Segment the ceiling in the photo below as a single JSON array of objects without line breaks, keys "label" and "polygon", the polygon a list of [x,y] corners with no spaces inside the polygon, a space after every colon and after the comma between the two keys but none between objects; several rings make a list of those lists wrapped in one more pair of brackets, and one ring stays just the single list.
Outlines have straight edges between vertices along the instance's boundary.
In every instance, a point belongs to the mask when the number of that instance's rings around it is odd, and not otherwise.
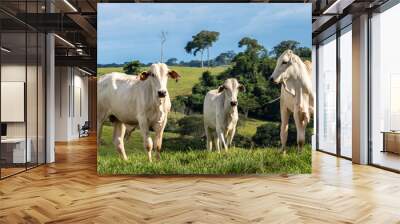
[{"label": "ceiling", "polygon": [[312,3],[312,26],[313,40],[346,16],[356,16],[361,12],[372,9],[380,5],[389,0],[218,0],[171,0],[167,1],[161,0],[55,0],[36,0],[32,1],[20,0],[0,0],[0,19],[2,31],[16,33],[27,30],[43,32],[55,32],[58,36],[55,41],[56,47],[56,64],[63,65],[82,66],[92,71],[96,71],[96,60],[97,48],[96,44],[97,36],[97,2],[103,3],[130,2],[228,2],[258,2],[281,3]]},{"label": "ceiling", "polygon": [[358,16],[363,13],[367,13],[370,11],[372,11],[388,1],[389,0],[312,0],[313,6],[313,19],[312,17],[313,22],[312,26],[313,42],[316,43],[323,36],[328,32],[335,32],[334,26],[340,26],[344,24],[351,23],[353,17]]},{"label": "ceiling", "polygon": [[[0,0],[0,23],[4,37],[13,39],[14,48],[18,49],[25,46],[20,40],[23,35],[20,33],[31,32],[49,32],[57,34],[55,38],[55,43],[56,65],[74,66],[78,66],[90,71],[94,74],[96,69],[97,48],[96,44],[97,36],[97,0],[29,0]],[[18,54],[19,51],[15,50],[12,54]],[[31,45],[28,45],[28,53],[30,50]],[[9,40],[9,45],[13,45]],[[16,37],[14,40],[12,36]]]},{"label": "ceiling", "polygon": [[270,3],[308,3],[313,1],[311,0],[98,0],[99,3],[226,3],[246,3],[251,2]]}]

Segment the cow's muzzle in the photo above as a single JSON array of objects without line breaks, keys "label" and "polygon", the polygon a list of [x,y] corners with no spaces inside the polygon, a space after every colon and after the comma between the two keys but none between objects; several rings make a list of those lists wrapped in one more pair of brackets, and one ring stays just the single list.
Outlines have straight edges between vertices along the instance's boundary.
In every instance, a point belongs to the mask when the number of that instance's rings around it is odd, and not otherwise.
[{"label": "cow's muzzle", "polygon": [[237,106],[238,102],[236,101],[231,101],[231,103],[230,103],[232,107]]},{"label": "cow's muzzle", "polygon": [[269,76],[269,80],[268,78],[269,82],[270,82],[274,84],[278,84],[277,83],[273,77],[272,75],[270,78]]},{"label": "cow's muzzle", "polygon": [[158,97],[161,98],[167,97],[166,96],[167,92],[165,90],[161,90],[156,93],[158,93]]}]

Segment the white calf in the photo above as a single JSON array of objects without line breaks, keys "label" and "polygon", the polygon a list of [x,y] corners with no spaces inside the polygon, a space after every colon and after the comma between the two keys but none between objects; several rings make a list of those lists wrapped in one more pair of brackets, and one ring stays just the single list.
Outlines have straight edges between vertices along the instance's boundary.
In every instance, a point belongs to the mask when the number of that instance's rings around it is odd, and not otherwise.
[{"label": "white calf", "polygon": [[204,100],[203,110],[204,122],[204,126],[207,139],[207,150],[212,151],[213,139],[216,150],[220,152],[221,144],[225,151],[227,151],[229,146],[231,146],[233,138],[235,134],[238,117],[238,110],[237,108],[238,104],[237,97],[239,91],[244,91],[244,86],[238,83],[237,79],[232,78],[225,80],[225,82],[216,90],[212,90],[207,93]]}]

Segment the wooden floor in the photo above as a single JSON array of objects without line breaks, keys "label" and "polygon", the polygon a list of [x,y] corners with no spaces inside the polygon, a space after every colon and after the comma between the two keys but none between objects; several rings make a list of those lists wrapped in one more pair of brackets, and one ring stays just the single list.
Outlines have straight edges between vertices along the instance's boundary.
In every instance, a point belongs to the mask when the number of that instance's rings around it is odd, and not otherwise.
[{"label": "wooden floor", "polygon": [[389,152],[383,152],[376,150],[373,155],[373,160],[374,164],[375,164],[393,169],[398,170],[400,170],[400,155],[398,154],[393,153]]},{"label": "wooden floor", "polygon": [[372,167],[353,165],[348,161],[318,152],[313,153],[313,174],[297,176],[209,177],[98,177],[96,173],[96,147],[94,138],[87,138],[82,141],[69,144],[57,145],[57,163],[40,167],[4,180],[0,181],[0,223],[184,223],[392,223],[400,223],[400,175]]},{"label": "wooden floor", "polygon": [[25,167],[21,168],[8,167],[6,168],[1,168],[1,172],[2,178],[5,177],[10,176],[17,173],[25,171],[26,169]]}]

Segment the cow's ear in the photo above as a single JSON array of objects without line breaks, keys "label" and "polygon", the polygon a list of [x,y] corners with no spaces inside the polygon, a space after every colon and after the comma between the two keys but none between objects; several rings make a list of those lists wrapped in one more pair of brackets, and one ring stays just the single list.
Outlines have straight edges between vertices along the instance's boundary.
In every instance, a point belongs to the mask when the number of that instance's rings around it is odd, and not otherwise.
[{"label": "cow's ear", "polygon": [[143,81],[147,79],[150,75],[151,73],[147,71],[143,71],[145,72],[140,73],[139,77],[141,81]]},{"label": "cow's ear", "polygon": [[168,73],[168,76],[173,79],[176,80],[177,83],[178,81],[181,77],[176,71],[172,70],[171,69]]},{"label": "cow's ear", "polygon": [[244,85],[240,84],[239,87],[238,87],[240,92],[245,92],[246,90]]},{"label": "cow's ear", "polygon": [[218,93],[222,92],[225,88],[225,86],[221,85],[220,87],[219,85],[218,92]]}]

